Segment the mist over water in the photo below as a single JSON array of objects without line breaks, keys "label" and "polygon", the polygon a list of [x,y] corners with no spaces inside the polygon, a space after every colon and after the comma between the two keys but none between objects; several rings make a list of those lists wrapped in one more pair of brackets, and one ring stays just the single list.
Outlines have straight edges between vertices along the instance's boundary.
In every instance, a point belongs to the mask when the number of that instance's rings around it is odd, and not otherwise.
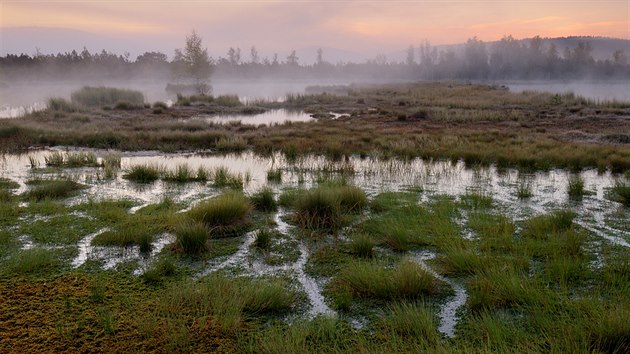
[{"label": "mist over water", "polygon": [[624,81],[615,82],[597,81],[593,82],[585,81],[573,81],[569,82],[547,81],[534,81],[532,82],[510,82],[504,83],[512,92],[535,91],[557,93],[561,94],[571,92],[578,96],[582,96],[586,98],[598,101],[623,101],[630,102],[630,81]]},{"label": "mist over water", "polygon": [[[142,92],[147,103],[175,101],[176,97],[166,92],[166,81],[160,80],[136,80],[120,81],[95,80],[91,81],[54,81],[20,82],[9,85],[0,86],[0,118],[17,118],[36,110],[46,109],[47,100],[52,97],[58,97],[70,99],[71,93],[85,86],[103,86],[135,90]],[[284,99],[288,94],[304,94],[307,86],[349,85],[355,82],[336,80],[317,80],[309,81],[287,80],[223,80],[211,82],[213,95],[237,95],[244,102],[260,99],[275,101]],[[597,101],[630,101],[630,82],[622,81],[517,81],[513,82],[497,82],[507,86],[513,92],[533,91],[557,93],[565,93],[572,92],[577,95]],[[367,78],[363,83],[371,83]]]}]

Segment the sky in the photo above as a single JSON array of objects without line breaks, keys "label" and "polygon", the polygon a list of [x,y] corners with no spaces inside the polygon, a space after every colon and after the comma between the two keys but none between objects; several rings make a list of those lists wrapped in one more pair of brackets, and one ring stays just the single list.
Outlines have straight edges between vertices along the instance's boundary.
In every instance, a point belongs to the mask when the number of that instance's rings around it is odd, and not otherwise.
[{"label": "sky", "polygon": [[253,44],[263,57],[278,53],[282,60],[292,50],[315,52],[318,47],[326,48],[324,52],[337,51],[367,57],[398,51],[426,40],[435,45],[462,43],[474,36],[485,41],[497,40],[508,34],[517,38],[575,36],[587,35],[630,39],[630,0],[613,1],[553,0],[549,1],[495,0],[478,1],[464,0],[335,1],[207,0],[166,1],[162,0],[97,0],[87,1],[65,0],[0,0],[0,51],[2,55],[24,53],[31,55],[38,50],[43,53],[58,53],[87,47],[91,52],[105,50],[116,53],[130,52],[131,59],[146,51],[160,51],[171,57],[175,48],[181,48],[187,35],[194,29],[200,34],[212,57],[225,56],[230,47],[241,47],[246,60]]}]

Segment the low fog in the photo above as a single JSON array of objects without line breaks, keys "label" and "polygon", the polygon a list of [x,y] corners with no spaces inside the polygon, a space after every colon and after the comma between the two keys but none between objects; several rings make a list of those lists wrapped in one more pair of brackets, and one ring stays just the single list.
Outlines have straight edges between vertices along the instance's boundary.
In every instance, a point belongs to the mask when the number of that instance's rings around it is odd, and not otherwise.
[{"label": "low fog", "polygon": [[[0,117],[16,117],[29,108],[42,109],[49,97],[69,98],[72,92],[84,86],[106,86],[140,90],[148,102],[174,100],[178,89],[202,82],[211,89],[206,92],[214,95],[235,94],[244,99],[280,99],[290,93],[304,93],[308,86],[343,85],[355,83],[390,83],[429,80],[452,80],[506,85],[513,91],[533,90],[555,92],[571,92],[597,100],[619,100],[630,101],[630,78],[629,41],[611,40],[603,38],[584,38],[560,41],[537,37],[526,40],[517,40],[509,36],[499,41],[486,43],[475,37],[458,46],[443,47],[433,46],[427,42],[406,48],[404,59],[389,59],[383,54],[362,62],[330,62],[324,50],[316,49],[314,63],[303,63],[298,52],[292,50],[286,58],[275,55],[262,57],[255,46],[245,49],[232,47],[227,49],[224,57],[210,58],[200,38],[194,44],[189,42],[170,59],[165,53],[147,52],[135,58],[105,51],[91,53],[87,49],[57,54],[16,55],[10,54],[0,58],[0,94],[1,100]],[[622,44],[622,48],[611,49],[608,54],[598,52],[599,59],[594,58],[593,47],[601,48],[610,43]],[[573,43],[573,47],[560,47],[555,43]],[[188,95],[195,92],[180,92]]]}]

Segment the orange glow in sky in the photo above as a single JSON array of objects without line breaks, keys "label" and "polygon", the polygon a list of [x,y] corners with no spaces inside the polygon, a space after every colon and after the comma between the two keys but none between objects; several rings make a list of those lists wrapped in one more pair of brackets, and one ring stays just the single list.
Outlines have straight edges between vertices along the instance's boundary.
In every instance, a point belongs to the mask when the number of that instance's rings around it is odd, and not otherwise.
[{"label": "orange glow in sky", "polygon": [[117,38],[149,47],[176,47],[184,36],[194,28],[200,33],[210,49],[215,46],[221,50],[232,46],[269,48],[274,50],[310,46],[323,46],[370,52],[403,48],[427,40],[434,44],[450,44],[461,43],[474,36],[486,41],[496,40],[506,35],[523,38],[536,36],[551,37],[583,35],[630,38],[630,1],[567,1],[563,0],[539,1],[495,0],[479,1],[453,0],[331,1],[268,1],[264,0],[228,1],[219,0],[211,1],[192,0],[184,1],[145,0],[41,1],[23,1],[1,0],[0,5],[0,30],[34,27],[76,30]]}]

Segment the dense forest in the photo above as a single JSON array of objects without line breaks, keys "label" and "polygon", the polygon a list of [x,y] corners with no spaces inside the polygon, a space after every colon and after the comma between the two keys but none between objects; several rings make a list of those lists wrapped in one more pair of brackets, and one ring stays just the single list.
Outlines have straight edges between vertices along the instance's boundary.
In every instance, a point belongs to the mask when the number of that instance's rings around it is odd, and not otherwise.
[{"label": "dense forest", "polygon": [[[362,63],[341,62],[337,63],[328,62],[322,48],[317,51],[316,62],[304,65],[294,50],[286,57],[261,57],[254,45],[243,53],[240,48],[229,48],[225,56],[210,60],[212,73],[211,80],[232,79],[256,79],[275,78],[301,80],[354,80],[359,81],[382,80],[388,81],[425,79],[429,80],[448,79],[483,80],[626,79],[630,78],[630,62],[627,51],[621,48],[616,50],[606,59],[594,59],[592,46],[588,40],[578,41],[574,47],[559,47],[553,42],[547,42],[539,36],[526,40],[518,40],[509,35],[498,41],[487,43],[474,37],[462,45],[450,47],[436,47],[427,42],[407,48],[406,59],[401,61],[390,61],[383,54]],[[10,54],[0,58],[0,81],[4,84],[24,80],[123,79],[148,79],[185,82],[187,74],[183,60],[177,50],[171,61],[166,54],[158,52],[146,52],[133,60],[129,55],[118,55],[104,50],[98,54],[84,50],[55,54],[16,55]]]}]

